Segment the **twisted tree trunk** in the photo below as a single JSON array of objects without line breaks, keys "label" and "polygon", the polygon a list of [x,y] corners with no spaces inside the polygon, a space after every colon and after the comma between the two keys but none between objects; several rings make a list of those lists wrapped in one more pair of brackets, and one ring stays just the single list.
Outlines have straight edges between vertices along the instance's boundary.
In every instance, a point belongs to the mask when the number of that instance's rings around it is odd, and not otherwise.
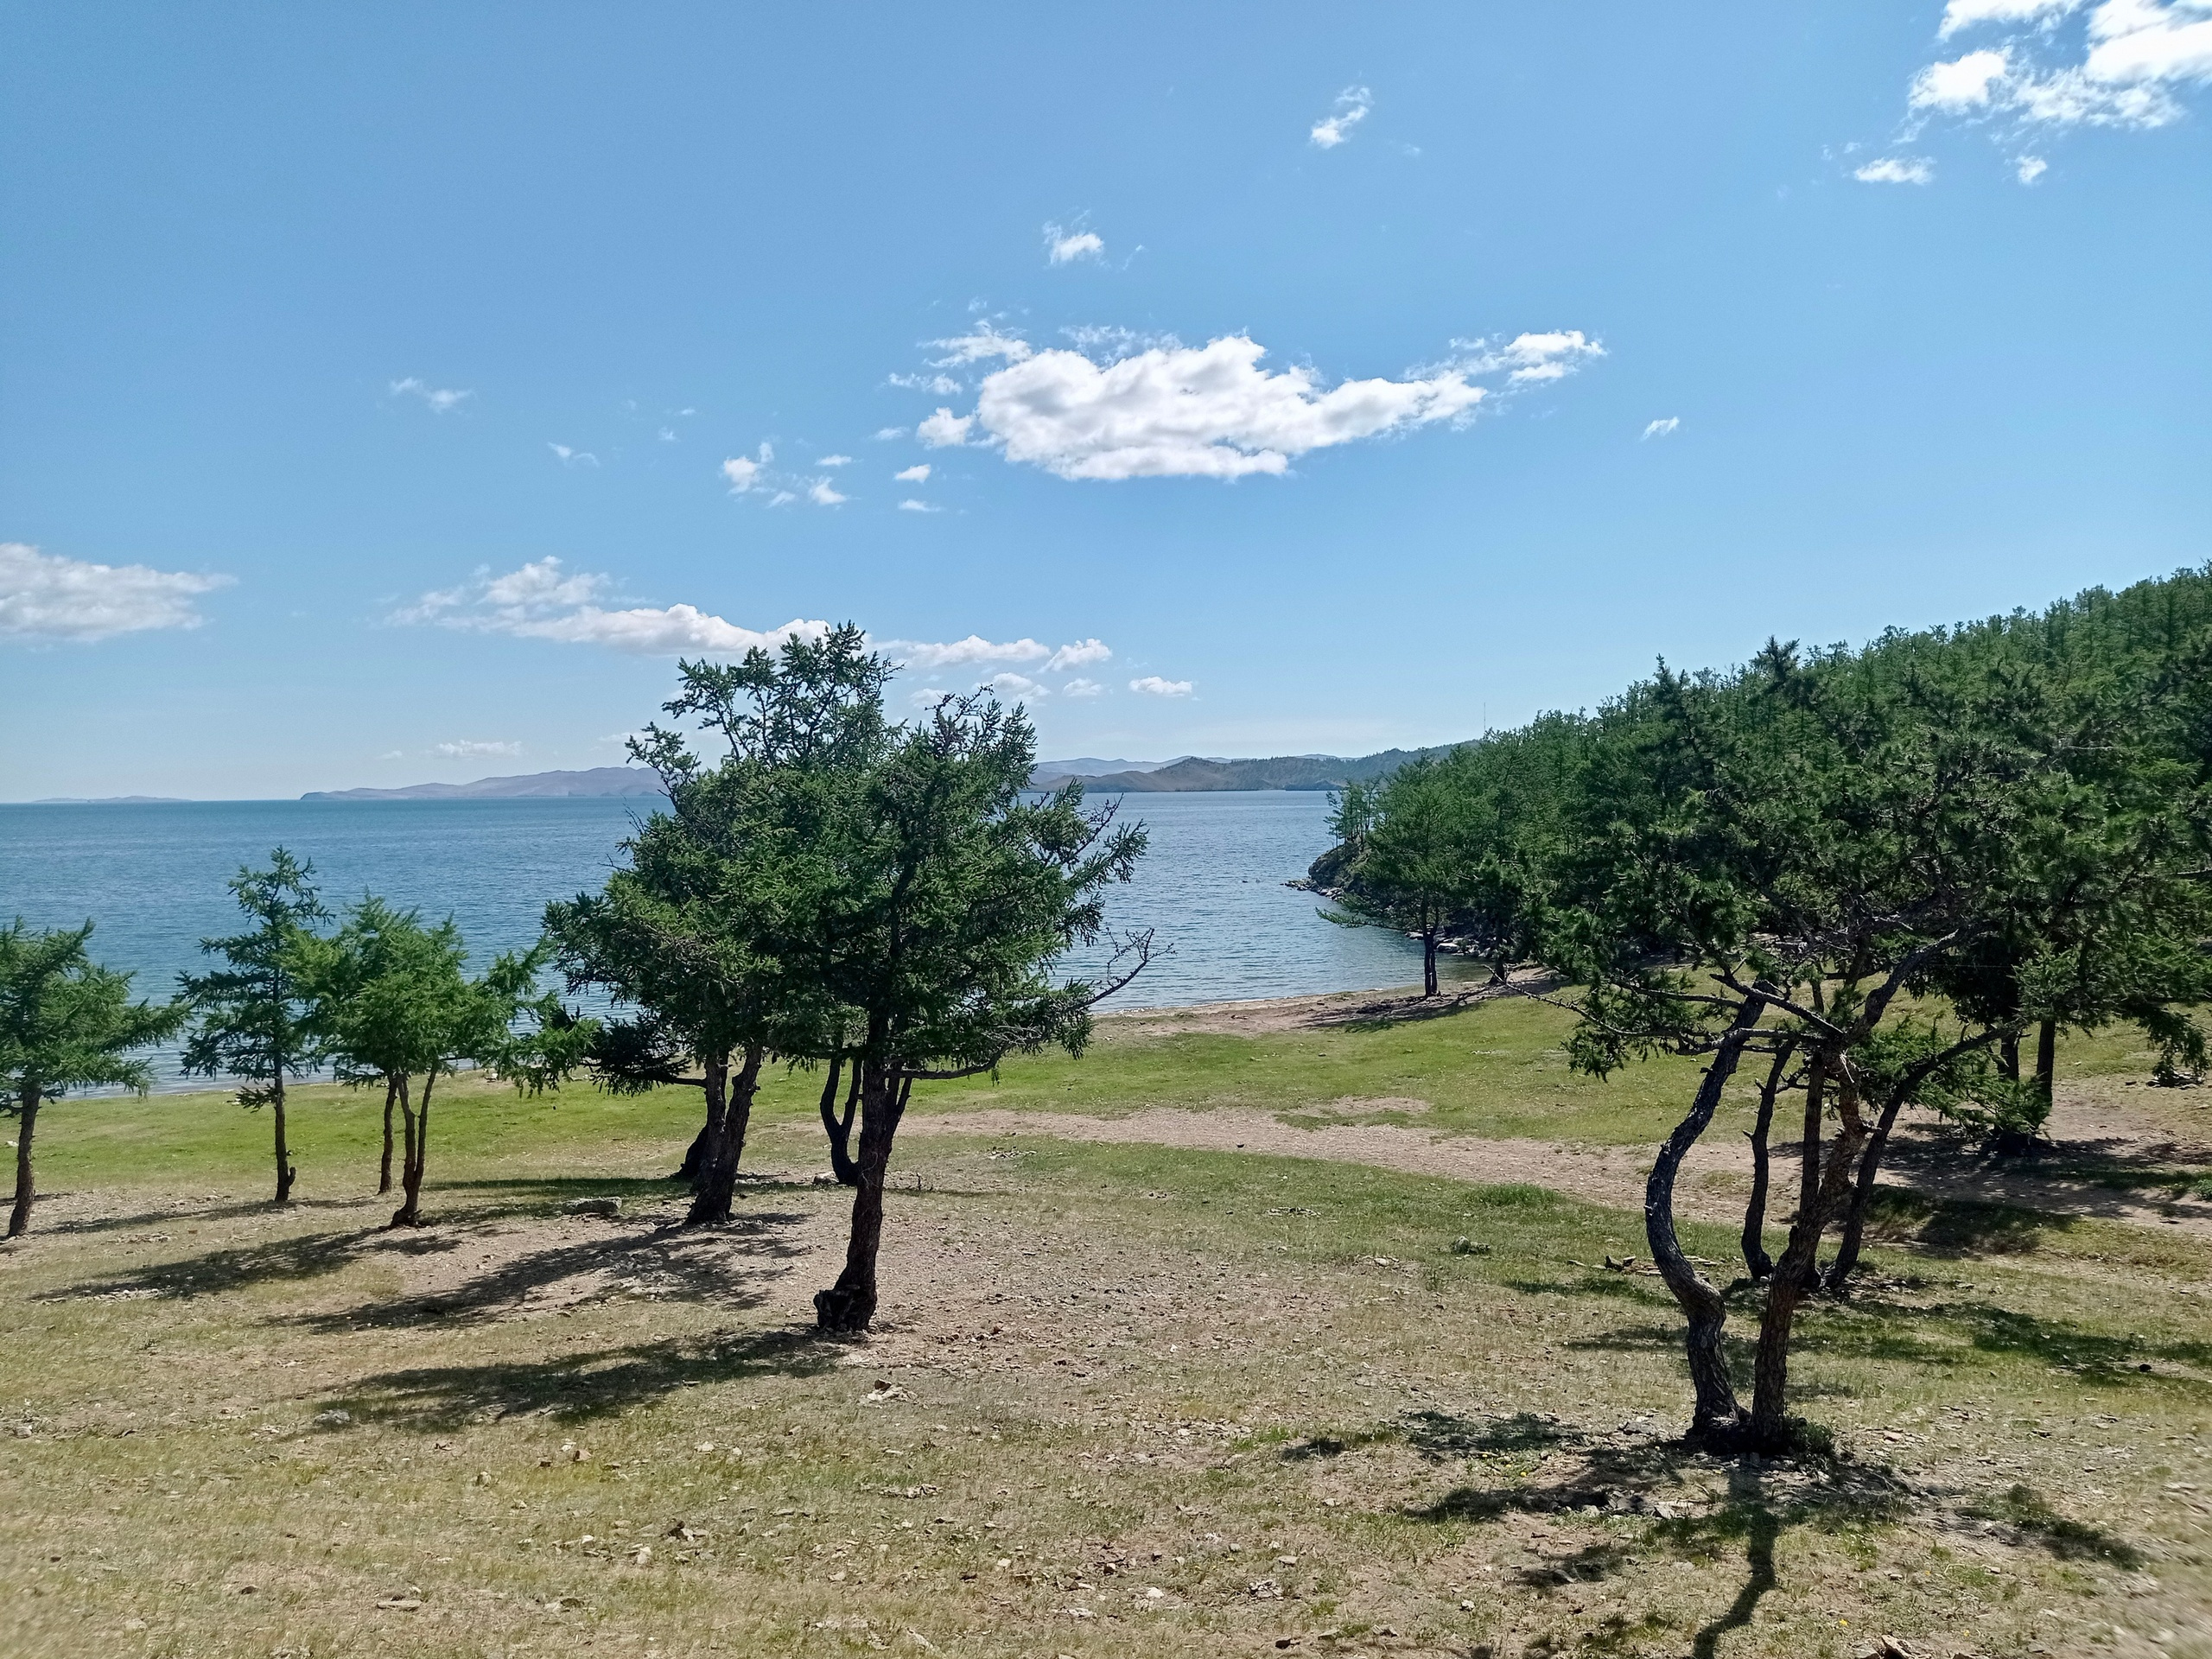
[{"label": "twisted tree trunk", "polygon": [[1867,1132],[1858,1111],[1855,1084],[1847,1065],[1840,1069],[1838,1099],[1840,1127],[1836,1142],[1823,1162],[1821,1149],[1821,1118],[1820,1099],[1823,1056],[1816,1053],[1808,1087],[1804,1153],[1808,1175],[1788,1245],[1770,1281],[1755,1359],[1753,1404],[1748,1434],[1754,1449],[1773,1452],[1788,1449],[1787,1393],[1789,1351],[1796,1309],[1817,1281],[1815,1267],[1821,1238],[1853,1180],[1854,1160]]},{"label": "twisted tree trunk", "polygon": [[1675,1184],[1681,1161],[1709,1124],[1764,1007],[1764,997],[1749,995],[1719,1044],[1688,1112],[1660,1149],[1647,1182],[1645,1211],[1647,1239],[1653,1263],[1687,1315],[1686,1354],[1695,1395],[1690,1439],[1722,1438],[1734,1427],[1740,1415],[1721,1342],[1726,1309],[1719,1292],[1703,1277],[1681,1249],[1672,1210]]},{"label": "twisted tree trunk", "polygon": [[390,1223],[393,1227],[420,1224],[419,1201],[426,1164],[431,1103],[436,1071],[426,1071],[419,1106],[410,1107],[403,1083],[402,1109],[406,1121],[405,1153],[402,1174],[403,1202]]},{"label": "twisted tree trunk", "polygon": [[1786,1041],[1775,1053],[1768,1077],[1761,1087],[1758,1116],[1750,1136],[1753,1160],[1753,1185],[1746,1208],[1740,1243],[1747,1270],[1753,1281],[1764,1279],[1772,1271],[1772,1262],[1764,1245],[1764,1231],[1770,1174],[1769,1138],[1776,1103],[1786,1068],[1794,1051],[1794,1044]]},{"label": "twisted tree trunk", "polygon": [[709,1145],[695,1198],[684,1224],[726,1224],[731,1218],[734,1186],[766,1050],[749,1045],[734,1079],[730,1078],[728,1054],[715,1053],[703,1058],[709,1110]]},{"label": "twisted tree trunk", "polygon": [[35,1201],[32,1149],[35,1128],[41,1101],[41,1089],[36,1078],[26,1079],[22,1093],[21,1127],[16,1145],[15,1198],[6,1236],[10,1240],[22,1236],[28,1230]]},{"label": "twisted tree trunk", "polygon": [[1859,1157],[1857,1176],[1843,1224],[1837,1253],[1824,1278],[1829,1290],[1840,1292],[1856,1267],[1862,1247],[1863,1231],[1886,1146],[1904,1102],[1904,1091],[1901,1090],[1885,1103]]},{"label": "twisted tree trunk", "polygon": [[832,1055],[818,1109],[827,1135],[832,1172],[839,1184],[851,1187],[858,1184],[857,1168],[850,1151],[850,1136],[856,1112],[861,1084],[861,1069],[856,1062],[841,1117],[834,1109],[843,1059],[842,1052]]},{"label": "twisted tree trunk", "polygon": [[860,1062],[861,1141],[856,1166],[857,1179],[846,1263],[836,1284],[816,1295],[818,1328],[826,1333],[848,1334],[867,1331],[877,1307],[877,1264],[882,1226],[884,1194],[893,1140],[912,1081],[886,1062],[867,1058]]}]

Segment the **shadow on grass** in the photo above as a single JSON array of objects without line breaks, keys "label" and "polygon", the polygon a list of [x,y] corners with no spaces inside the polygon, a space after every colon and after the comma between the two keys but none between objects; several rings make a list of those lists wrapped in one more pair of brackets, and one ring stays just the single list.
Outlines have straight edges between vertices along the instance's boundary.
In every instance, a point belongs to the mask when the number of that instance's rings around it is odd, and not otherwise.
[{"label": "shadow on grass", "polygon": [[662,1341],[538,1359],[397,1370],[359,1379],[321,1403],[346,1411],[356,1422],[376,1422],[421,1432],[436,1432],[549,1408],[564,1419],[603,1416],[658,1399],[680,1388],[774,1376],[804,1376],[830,1370],[839,1363],[839,1348],[802,1330],[788,1330],[681,1341]]},{"label": "shadow on grass", "polygon": [[2031,1486],[2016,1483],[1999,1499],[1967,1509],[1962,1512],[1973,1518],[2000,1522],[2042,1546],[2056,1557],[2064,1560],[2106,1560],[2132,1571],[2143,1565],[2145,1558],[2135,1547],[2096,1527],[2063,1516]]},{"label": "shadow on grass", "polygon": [[[359,1199],[293,1199],[282,1206],[264,1198],[257,1200],[235,1200],[204,1207],[183,1200],[161,1208],[124,1216],[104,1216],[49,1223],[35,1217],[32,1236],[85,1236],[133,1228],[216,1222],[254,1216],[273,1217],[308,1211],[351,1209]],[[41,1210],[60,1194],[41,1194],[37,1203]]]},{"label": "shadow on grass", "polygon": [[1909,1242],[1937,1255],[2023,1254],[2036,1250],[2048,1235],[2066,1233],[2076,1224],[2075,1217],[2001,1203],[1937,1198],[1916,1190],[1884,1186],[1877,1187],[1868,1211],[1868,1236],[1884,1242]]},{"label": "shadow on grass", "polygon": [[1525,1412],[1485,1423],[1430,1408],[1402,1414],[1396,1421],[1340,1435],[1315,1435],[1285,1446],[1280,1456],[1288,1463],[1335,1457],[1376,1444],[1402,1444],[1432,1464],[1485,1455],[1522,1456],[1583,1440],[1582,1433],[1552,1419]]}]

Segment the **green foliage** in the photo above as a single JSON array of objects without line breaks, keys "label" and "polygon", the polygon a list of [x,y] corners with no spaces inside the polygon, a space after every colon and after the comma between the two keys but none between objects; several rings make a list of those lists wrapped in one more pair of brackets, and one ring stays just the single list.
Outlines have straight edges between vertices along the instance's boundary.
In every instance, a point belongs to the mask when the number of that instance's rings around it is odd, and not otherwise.
[{"label": "green foliage", "polygon": [[131,975],[94,964],[86,950],[93,926],[33,932],[20,918],[0,931],[0,1113],[22,1114],[25,1106],[61,1096],[73,1088],[104,1085],[125,1087],[144,1095],[152,1082],[148,1064],[130,1052],[174,1035],[185,1016],[180,1006],[129,1000]]},{"label": "green foliage", "polygon": [[180,976],[181,988],[196,1020],[181,1058],[188,1074],[238,1077],[237,1099],[250,1108],[281,1100],[285,1077],[302,1074],[313,1064],[315,1046],[298,976],[300,948],[312,935],[312,924],[328,918],[312,882],[313,868],[279,847],[273,850],[268,869],[243,868],[227,884],[251,926],[238,935],[202,939],[200,949],[227,964],[204,974]]},{"label": "green foliage", "polygon": [[460,978],[467,951],[450,918],[434,928],[424,926],[416,910],[398,911],[371,894],[353,906],[339,931],[327,938],[307,936],[296,942],[294,961],[297,982],[308,1001],[308,1027],[317,1059],[330,1065],[337,1080],[352,1084],[389,1080],[429,1070],[440,1061],[444,1034],[436,1023],[447,987]]}]

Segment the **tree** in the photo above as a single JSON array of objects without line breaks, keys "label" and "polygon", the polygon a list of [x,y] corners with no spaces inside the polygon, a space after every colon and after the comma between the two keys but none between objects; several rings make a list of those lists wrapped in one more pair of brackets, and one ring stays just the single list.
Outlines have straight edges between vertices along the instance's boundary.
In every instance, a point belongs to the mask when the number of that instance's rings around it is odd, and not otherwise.
[{"label": "tree", "polygon": [[130,1052],[169,1038],[183,1022],[183,1010],[176,1005],[129,1001],[130,975],[92,963],[85,948],[94,926],[31,933],[20,918],[0,932],[0,1113],[17,1117],[15,1197],[6,1236],[12,1239],[28,1231],[35,1200],[33,1142],[41,1105],[75,1087],[120,1084],[144,1096],[153,1081],[149,1065]]},{"label": "tree", "polygon": [[290,1161],[287,1139],[285,1081],[303,1074],[313,1060],[313,1040],[296,974],[297,951],[315,922],[328,917],[312,883],[313,866],[297,861],[282,846],[273,849],[267,870],[243,868],[227,884],[252,926],[242,934],[200,940],[200,950],[228,964],[203,975],[180,975],[180,985],[197,1019],[182,1058],[187,1073],[238,1078],[238,1103],[255,1109],[266,1104],[272,1109],[277,1203],[288,1202],[298,1173]]},{"label": "tree", "polygon": [[407,982],[410,1025],[421,1034],[419,1096],[411,1105],[404,1085],[399,1094],[404,1135],[401,1205],[391,1218],[391,1227],[421,1224],[420,1199],[427,1166],[434,1090],[439,1078],[471,1064],[489,1069],[531,1093],[543,1092],[577,1066],[597,1033],[595,1021],[573,1020],[562,1009],[556,995],[538,991],[537,982],[552,951],[543,941],[525,951],[502,953],[484,973],[472,979],[466,975],[460,936],[448,922],[432,936],[439,945],[433,960]]},{"label": "tree", "polygon": [[1440,938],[1467,898],[1477,857],[1459,771],[1439,757],[1425,757],[1406,764],[1375,786],[1351,786],[1338,797],[1332,826],[1341,841],[1357,848],[1346,880],[1336,897],[1337,911],[1322,911],[1323,917],[1344,925],[1382,927],[1419,938],[1423,948],[1423,996],[1438,995],[1437,957]]},{"label": "tree", "polygon": [[887,747],[881,690],[893,669],[849,624],[816,639],[791,639],[775,654],[755,647],[739,664],[681,663],[682,690],[664,709],[721,738],[723,756],[709,765],[680,734],[654,725],[632,753],[659,772],[671,804],[624,844],[632,867],[612,876],[601,893],[549,907],[546,923],[572,987],[599,986],[639,1013],[603,1030],[589,1060],[603,1085],[621,1090],[685,1083],[703,1090],[707,1119],[696,1142],[693,1224],[727,1223],[761,1069],[772,1057],[827,1058],[834,1087],[850,1020],[823,980],[791,969],[795,957],[814,950],[820,823],[849,804]]},{"label": "tree", "polygon": [[436,1004],[429,988],[465,954],[451,918],[432,929],[423,925],[418,910],[398,911],[372,894],[353,905],[340,931],[327,938],[310,937],[300,940],[296,958],[298,982],[308,1001],[306,1025],[316,1058],[329,1064],[337,1080],[354,1087],[381,1083],[385,1088],[378,1195],[392,1189],[396,1105],[410,1098],[410,1074],[429,1070],[436,1041],[429,1020]]},{"label": "tree", "polygon": [[1107,981],[1052,982],[1049,968],[1067,949],[1103,934],[1104,890],[1129,878],[1146,842],[1141,827],[1116,824],[1112,807],[1085,810],[1079,785],[1039,798],[1028,791],[1036,741],[1026,715],[982,694],[946,698],[862,778],[791,793],[786,823],[806,823],[815,855],[794,885],[818,944],[811,960],[794,959],[852,1010],[859,1032],[848,1053],[859,1075],[860,1135],[851,1227],[844,1267],[835,1284],[816,1296],[818,1324],[827,1332],[865,1331],[878,1307],[877,1270],[887,1179],[896,1132],[915,1084],[992,1071],[1007,1055],[1056,1046],[1080,1053],[1089,1036],[1090,1007],[1141,969],[1151,950],[1148,934],[1125,940]]}]

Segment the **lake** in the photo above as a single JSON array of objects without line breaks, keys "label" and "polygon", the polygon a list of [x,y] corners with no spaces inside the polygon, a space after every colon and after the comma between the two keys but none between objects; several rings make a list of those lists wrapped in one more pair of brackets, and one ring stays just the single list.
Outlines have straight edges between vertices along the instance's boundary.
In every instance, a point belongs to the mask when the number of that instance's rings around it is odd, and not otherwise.
[{"label": "lake", "polygon": [[[91,805],[0,805],[0,921],[19,915],[36,927],[98,924],[91,946],[96,960],[137,973],[140,995],[167,995],[179,972],[200,966],[200,938],[237,931],[240,919],[224,883],[244,862],[262,861],[279,843],[311,862],[332,910],[368,890],[435,918],[451,913],[479,960],[535,939],[545,903],[600,885],[619,858],[619,844],[651,800],[550,799],[502,801],[242,802]],[[1152,842],[1135,881],[1114,895],[1109,914],[1116,929],[1154,928],[1166,952],[1109,1006],[1133,1007],[1398,986],[1419,980],[1419,947],[1394,934],[1322,921],[1314,895],[1286,887],[1329,844],[1327,797],[1316,791],[1128,795],[1124,814],[1147,825]],[[187,1086],[167,1055],[162,1058],[162,1087]],[[1071,958],[1067,969],[1081,973],[1096,963]]]}]

